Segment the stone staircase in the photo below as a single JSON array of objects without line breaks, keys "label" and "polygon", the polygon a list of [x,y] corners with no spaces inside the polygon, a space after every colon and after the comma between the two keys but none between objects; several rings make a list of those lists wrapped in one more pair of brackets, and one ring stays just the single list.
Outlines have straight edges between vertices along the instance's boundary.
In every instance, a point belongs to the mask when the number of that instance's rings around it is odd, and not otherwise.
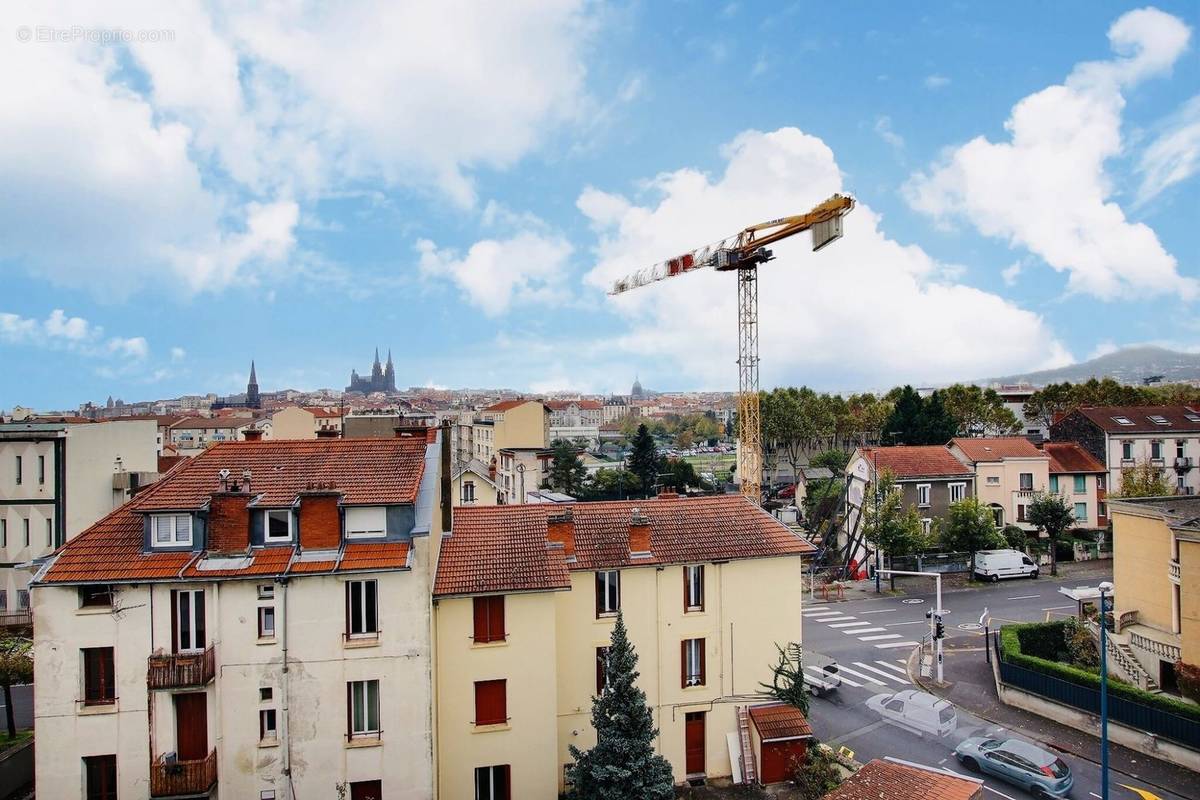
[{"label": "stone staircase", "polygon": [[[1109,632],[1105,638],[1107,649],[1108,664],[1110,672],[1115,672],[1120,677],[1146,691],[1153,693],[1161,693],[1161,688],[1139,662],[1123,635]],[[1100,638],[1099,625],[1094,621],[1090,620],[1085,623],[1089,632],[1098,645]]]}]

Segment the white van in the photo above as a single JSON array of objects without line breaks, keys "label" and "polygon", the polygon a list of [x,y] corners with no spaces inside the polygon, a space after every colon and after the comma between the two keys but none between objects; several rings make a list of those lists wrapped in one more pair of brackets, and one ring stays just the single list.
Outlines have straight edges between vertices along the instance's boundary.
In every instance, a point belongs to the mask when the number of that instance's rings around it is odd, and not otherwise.
[{"label": "white van", "polygon": [[880,715],[887,722],[917,733],[927,733],[940,737],[953,733],[957,727],[956,708],[950,703],[933,695],[915,690],[906,690],[890,694],[877,694],[866,700],[866,706]]},{"label": "white van", "polygon": [[1039,570],[1037,564],[1027,555],[1017,550],[1005,549],[1003,550],[986,550],[975,552],[974,572],[977,577],[995,582],[1002,578],[1021,577],[1038,578]]}]

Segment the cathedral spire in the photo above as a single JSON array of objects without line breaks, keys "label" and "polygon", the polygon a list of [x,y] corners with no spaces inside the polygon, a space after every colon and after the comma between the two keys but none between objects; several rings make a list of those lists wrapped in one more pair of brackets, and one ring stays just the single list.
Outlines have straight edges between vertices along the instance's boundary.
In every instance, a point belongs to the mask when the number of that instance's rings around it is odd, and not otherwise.
[{"label": "cathedral spire", "polygon": [[373,366],[380,367],[380,361],[379,356],[378,347],[376,347],[375,352]]}]

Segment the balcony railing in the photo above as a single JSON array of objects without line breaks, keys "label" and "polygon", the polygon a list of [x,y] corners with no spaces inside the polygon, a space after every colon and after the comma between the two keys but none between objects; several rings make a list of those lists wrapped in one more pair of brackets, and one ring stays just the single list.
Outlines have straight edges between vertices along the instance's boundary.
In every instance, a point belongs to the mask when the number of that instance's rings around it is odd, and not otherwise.
[{"label": "balcony railing", "polygon": [[1181,647],[1152,639],[1131,630],[1130,635],[1130,645],[1161,659],[1173,662],[1180,660],[1181,656]]},{"label": "balcony railing", "polygon": [[1192,457],[1177,456],[1174,460],[1174,469],[1181,472],[1189,471],[1194,465]]},{"label": "balcony railing", "polygon": [[1180,562],[1177,560],[1170,560],[1168,563],[1169,579],[1172,583],[1179,584],[1181,583],[1180,567]]},{"label": "balcony railing", "polygon": [[32,613],[28,610],[8,613],[0,613],[0,629],[25,628],[32,628]]},{"label": "balcony railing", "polygon": [[151,690],[173,689],[205,686],[215,678],[215,646],[211,646],[202,652],[170,654],[158,654],[149,656],[147,682]]},{"label": "balcony railing", "polygon": [[1132,625],[1138,624],[1138,610],[1125,611],[1120,615],[1117,628],[1117,632],[1119,633],[1126,628]]},{"label": "balcony railing", "polygon": [[1160,468],[1165,466],[1165,462],[1164,458],[1160,457],[1151,457],[1149,460],[1150,465],[1156,467],[1160,467]]},{"label": "balcony railing", "polygon": [[201,795],[210,791],[217,783],[217,756],[214,748],[205,759],[184,761],[176,760],[168,760],[164,757],[160,757],[152,762],[150,770],[150,797],[163,798],[179,796]]}]

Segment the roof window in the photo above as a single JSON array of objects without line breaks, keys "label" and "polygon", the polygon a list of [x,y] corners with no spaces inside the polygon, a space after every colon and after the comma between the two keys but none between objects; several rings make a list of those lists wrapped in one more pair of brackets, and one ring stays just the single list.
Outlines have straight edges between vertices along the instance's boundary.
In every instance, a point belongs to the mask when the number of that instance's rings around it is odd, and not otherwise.
[{"label": "roof window", "polygon": [[1115,416],[1111,418],[1120,425],[1127,426],[1131,426],[1135,423],[1126,416]]},{"label": "roof window", "polygon": [[1153,422],[1158,425],[1170,425],[1170,422],[1164,417],[1160,415],[1150,415],[1148,418]]}]

